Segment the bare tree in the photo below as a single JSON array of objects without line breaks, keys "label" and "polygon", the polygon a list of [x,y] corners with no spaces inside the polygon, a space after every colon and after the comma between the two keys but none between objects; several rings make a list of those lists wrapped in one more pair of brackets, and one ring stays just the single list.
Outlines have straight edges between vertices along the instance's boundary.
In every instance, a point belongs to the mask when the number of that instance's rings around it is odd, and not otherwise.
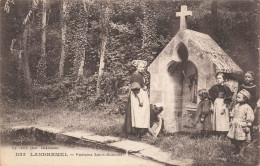
[{"label": "bare tree", "polygon": [[23,43],[22,41],[23,45],[23,49],[22,64],[21,63],[24,73],[23,71],[24,75],[24,78],[26,90],[26,94],[29,95],[30,95],[31,83],[31,77],[29,65],[28,59],[27,48],[27,40],[29,28],[29,24],[26,24],[24,29],[23,36]]},{"label": "bare tree", "polygon": [[[77,77],[77,81],[75,82],[80,82],[83,78],[84,73],[84,69],[86,54],[86,48],[82,48],[84,49],[80,49],[84,51],[80,52],[82,53],[81,58],[79,65]],[[87,33],[88,29],[88,20],[90,5],[94,2],[87,0],[82,0],[85,14],[86,15],[85,20],[85,30]],[[84,47],[86,47],[87,43],[88,43],[88,39],[86,38],[85,38],[82,43]]]},{"label": "bare tree", "polygon": [[67,17],[67,10],[68,0],[63,0],[62,5],[62,9],[60,13],[61,31],[61,53],[59,67],[58,76],[61,78],[64,74],[64,64],[66,57],[66,51],[67,47],[66,42],[66,33],[67,27],[66,23]]},{"label": "bare tree", "polygon": [[219,39],[217,38],[218,34],[218,1],[214,0],[213,0],[211,4],[211,14],[212,26],[211,24],[212,28],[212,35],[213,35],[215,40]]},{"label": "bare tree", "polygon": [[97,99],[100,95],[101,89],[100,84],[101,86],[101,80],[103,73],[103,72],[105,65],[104,58],[105,60],[106,44],[107,46],[108,35],[109,17],[109,10],[108,6],[102,5],[101,21],[101,45],[100,58],[100,62],[98,74],[98,77],[96,89],[97,94],[96,95]]},{"label": "bare tree", "polygon": [[[258,72],[259,76],[258,85],[259,83],[258,87],[260,87],[260,3],[258,0],[257,3],[257,9],[258,15],[257,19],[258,23],[258,52],[259,56],[258,54],[259,58],[258,59],[259,63]],[[260,94],[257,95],[260,96]]]},{"label": "bare tree", "polygon": [[37,70],[37,74],[39,81],[43,82],[42,81],[46,78],[46,68],[47,70],[46,61],[46,57],[47,59],[46,54],[46,26],[47,10],[47,5],[46,1],[48,0],[42,0],[42,34],[41,51],[41,55],[40,59],[38,63]]}]

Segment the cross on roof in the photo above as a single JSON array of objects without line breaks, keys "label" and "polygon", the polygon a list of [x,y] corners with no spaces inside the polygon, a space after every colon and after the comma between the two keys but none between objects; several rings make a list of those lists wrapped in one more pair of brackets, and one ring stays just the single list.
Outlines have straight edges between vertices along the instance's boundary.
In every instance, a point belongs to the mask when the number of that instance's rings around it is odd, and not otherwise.
[{"label": "cross on roof", "polygon": [[187,25],[186,21],[185,16],[189,16],[188,15],[192,16],[192,12],[191,11],[187,11],[187,6],[186,5],[182,5],[181,8],[181,12],[177,12],[176,15],[176,17],[180,17],[180,30],[184,30],[187,29]]}]

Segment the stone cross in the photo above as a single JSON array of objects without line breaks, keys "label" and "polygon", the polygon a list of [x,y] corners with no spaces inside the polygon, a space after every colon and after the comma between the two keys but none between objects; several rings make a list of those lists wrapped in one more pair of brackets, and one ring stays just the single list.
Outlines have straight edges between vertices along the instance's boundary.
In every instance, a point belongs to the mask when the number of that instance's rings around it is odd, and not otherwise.
[{"label": "stone cross", "polygon": [[186,5],[182,5],[181,7],[181,11],[176,13],[176,17],[180,17],[180,30],[184,30],[187,29],[187,25],[186,21],[185,16],[189,16],[188,15],[192,16],[192,12],[191,11],[187,11],[187,7]]}]

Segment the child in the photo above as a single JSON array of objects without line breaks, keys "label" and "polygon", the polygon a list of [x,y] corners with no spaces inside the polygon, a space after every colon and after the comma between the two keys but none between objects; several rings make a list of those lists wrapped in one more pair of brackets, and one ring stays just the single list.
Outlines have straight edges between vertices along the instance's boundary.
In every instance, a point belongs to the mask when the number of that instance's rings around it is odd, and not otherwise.
[{"label": "child", "polygon": [[245,73],[244,80],[244,84],[240,85],[238,91],[241,91],[243,89],[247,90],[250,93],[251,97],[249,101],[248,100],[248,104],[252,107],[253,111],[255,109],[258,98],[258,88],[254,83],[254,73],[252,71],[248,71]]},{"label": "child", "polygon": [[243,89],[244,90],[239,91],[236,98],[237,102],[237,103],[234,107],[230,113],[231,121],[230,126],[231,126],[227,135],[231,140],[231,143],[235,145],[235,154],[238,154],[243,155],[246,146],[245,145],[246,141],[247,141],[251,140],[250,133],[250,128],[252,125],[253,120],[254,122],[254,113],[252,109],[247,103],[250,99],[250,94],[247,90]]},{"label": "child", "polygon": [[198,105],[196,114],[195,121],[193,124],[193,126],[195,126],[199,123],[200,123],[199,128],[203,131],[208,131],[212,130],[211,117],[211,103],[209,99],[208,93],[206,89],[202,89],[198,91],[198,96],[199,96],[201,101],[200,101]]},{"label": "child", "polygon": [[151,107],[150,112],[150,128],[148,128],[149,133],[153,136],[156,137],[157,137],[161,130],[163,126],[163,120],[160,115],[160,114],[163,110],[163,107],[161,103],[157,103],[155,104],[151,104],[150,109]]},{"label": "child", "polygon": [[224,73],[217,73],[217,78],[216,76],[217,82],[217,84],[211,87],[209,91],[209,95],[213,103],[214,109],[213,115],[212,118],[213,130],[217,131],[221,133],[227,133],[229,129],[229,114],[227,110],[227,105],[225,102],[227,99],[232,97],[232,93],[229,87],[226,85],[224,83],[226,79]]}]

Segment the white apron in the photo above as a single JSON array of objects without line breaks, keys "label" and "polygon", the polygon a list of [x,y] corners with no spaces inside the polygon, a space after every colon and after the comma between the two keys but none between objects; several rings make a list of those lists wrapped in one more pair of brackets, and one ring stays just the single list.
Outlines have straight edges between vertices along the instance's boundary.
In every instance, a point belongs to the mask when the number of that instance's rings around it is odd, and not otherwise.
[{"label": "white apron", "polygon": [[214,103],[214,112],[212,118],[213,130],[220,131],[229,131],[229,113],[223,98],[217,98]]},{"label": "white apron", "polygon": [[143,107],[139,106],[139,101],[138,99],[132,91],[131,92],[131,113],[132,127],[141,128],[148,128],[150,124],[150,107],[148,95],[146,91],[144,91],[141,87],[139,94],[140,92],[140,95],[143,100]]}]

